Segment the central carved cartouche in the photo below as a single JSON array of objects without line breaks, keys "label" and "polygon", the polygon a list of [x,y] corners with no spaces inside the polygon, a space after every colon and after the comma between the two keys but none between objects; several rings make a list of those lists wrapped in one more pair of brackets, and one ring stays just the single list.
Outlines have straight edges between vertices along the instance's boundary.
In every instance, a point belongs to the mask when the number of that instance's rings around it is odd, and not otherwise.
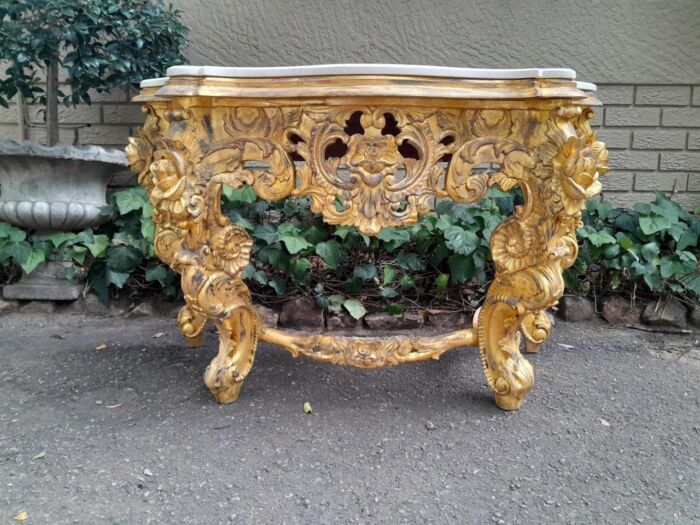
[{"label": "central carved cartouche", "polygon": [[369,187],[374,188],[383,182],[386,178],[395,174],[400,163],[401,157],[392,136],[372,135],[368,136],[354,135],[350,139],[348,145],[348,154],[342,159],[347,165],[350,173],[359,177],[362,183]]}]

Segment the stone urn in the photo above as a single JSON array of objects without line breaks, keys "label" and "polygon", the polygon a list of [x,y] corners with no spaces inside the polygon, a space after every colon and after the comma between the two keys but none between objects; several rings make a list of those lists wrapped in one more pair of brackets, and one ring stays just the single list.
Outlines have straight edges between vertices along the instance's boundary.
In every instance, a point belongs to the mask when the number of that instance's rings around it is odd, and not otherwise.
[{"label": "stone urn", "polygon": [[[37,239],[57,231],[77,231],[98,225],[107,219],[100,215],[100,208],[106,205],[106,192],[107,184],[115,173],[126,169],[126,159],[123,150],[104,148],[92,145],[77,147],[65,143],[47,147],[33,141],[18,143],[11,141],[0,141],[0,220],[8,222],[15,226],[33,231],[32,238]],[[76,300],[83,289],[77,277],[70,280],[66,278],[67,269],[73,264],[69,261],[50,260],[41,264],[30,274],[24,274],[19,282],[2,288],[5,299]]]}]

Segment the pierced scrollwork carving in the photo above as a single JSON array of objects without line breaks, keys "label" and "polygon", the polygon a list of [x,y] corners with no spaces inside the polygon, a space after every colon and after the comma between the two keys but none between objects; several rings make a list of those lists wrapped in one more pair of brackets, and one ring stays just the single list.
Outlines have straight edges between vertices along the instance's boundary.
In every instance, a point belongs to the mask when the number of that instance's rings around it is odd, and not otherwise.
[{"label": "pierced scrollwork carving", "polygon": [[[483,197],[491,186],[495,184],[504,191],[508,191],[517,185],[527,180],[527,170],[533,167],[535,163],[534,157],[528,149],[514,141],[507,139],[492,137],[486,137],[473,140],[465,144],[456,152],[448,170],[446,182],[446,194],[455,201],[466,203],[475,202]],[[472,168],[483,163],[494,163],[500,165],[500,169],[494,173],[472,173]]]},{"label": "pierced scrollwork carving", "polygon": [[[435,141],[434,134],[438,128],[435,114],[429,115],[386,108],[331,109],[328,113],[305,112],[298,127],[293,132],[303,140],[293,148],[308,164],[299,170],[301,181],[294,194],[311,197],[311,210],[322,214],[328,223],[357,226],[362,233],[375,236],[383,227],[397,226],[415,222],[419,216],[429,212],[431,199],[435,194],[434,185],[439,181],[442,174],[436,165],[439,158],[452,149]],[[344,149],[344,154],[336,157],[329,155],[329,148],[337,144]],[[359,128],[348,131],[348,122],[359,112]],[[395,122],[395,129],[387,129],[390,122]]]}]

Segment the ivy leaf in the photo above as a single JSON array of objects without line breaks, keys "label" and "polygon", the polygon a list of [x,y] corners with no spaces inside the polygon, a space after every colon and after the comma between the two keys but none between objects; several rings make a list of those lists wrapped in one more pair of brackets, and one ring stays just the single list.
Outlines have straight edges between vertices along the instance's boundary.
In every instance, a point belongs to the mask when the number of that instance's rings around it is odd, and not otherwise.
[{"label": "ivy leaf", "polygon": [[283,251],[279,246],[270,245],[263,248],[258,252],[258,257],[261,261],[274,267],[284,266],[286,262],[286,256]]},{"label": "ivy leaf", "polygon": [[223,192],[225,197],[231,204],[252,203],[256,201],[257,195],[255,191],[251,186],[247,185],[237,188],[224,184],[223,187]]},{"label": "ivy leaf", "polygon": [[311,264],[307,258],[298,258],[292,265],[292,276],[295,281],[299,283],[305,283],[308,279],[310,271]]},{"label": "ivy leaf", "polygon": [[337,314],[342,310],[343,304],[346,298],[340,294],[333,294],[327,297],[329,303],[328,307],[330,311]]},{"label": "ivy leaf", "polygon": [[18,228],[14,227],[8,223],[0,221],[0,239],[6,239],[12,242],[18,242],[26,240],[26,232]]},{"label": "ivy leaf", "polygon": [[141,217],[141,224],[140,231],[143,238],[152,243],[154,239],[155,235],[155,225],[150,217]]},{"label": "ivy leaf", "polygon": [[150,263],[145,269],[145,280],[150,282],[157,281],[162,284],[164,284],[168,278],[168,269],[164,265],[156,263]]},{"label": "ivy leaf", "polygon": [[108,236],[103,234],[93,236],[92,241],[84,243],[94,258],[102,256],[105,252],[110,243]]},{"label": "ivy leaf", "polygon": [[662,216],[653,214],[646,216],[641,216],[639,219],[639,224],[640,228],[645,235],[650,235],[666,229],[671,226],[671,222],[669,218]]},{"label": "ivy leaf", "polygon": [[273,225],[269,224],[265,224],[257,226],[253,229],[252,235],[254,238],[264,240],[268,244],[272,244],[278,241],[278,236],[277,231]]},{"label": "ivy leaf", "polygon": [[286,278],[279,276],[274,276],[268,280],[268,286],[274,289],[277,295],[283,295],[286,289]]},{"label": "ivy leaf", "polygon": [[619,245],[624,249],[629,250],[634,246],[634,242],[630,239],[626,237],[621,237],[618,241]]},{"label": "ivy leaf", "polygon": [[67,252],[68,256],[72,258],[76,263],[82,266],[84,263],[88,249],[84,246],[76,245],[72,245],[74,246],[70,246]]},{"label": "ivy leaf", "polygon": [[641,250],[642,256],[644,259],[650,262],[654,260],[659,254],[660,250],[658,244],[654,242],[650,242],[643,245]]},{"label": "ivy leaf", "polygon": [[53,232],[46,237],[50,240],[54,247],[58,247],[64,243],[77,237],[75,233],[69,232]]},{"label": "ivy leaf", "polygon": [[39,264],[45,261],[45,256],[43,251],[36,249],[32,249],[25,261],[22,263],[20,265],[23,271],[28,274],[32,272]]},{"label": "ivy leaf", "polygon": [[666,279],[674,275],[676,267],[676,263],[669,257],[663,257],[660,262],[659,271],[662,278]]},{"label": "ivy leaf", "polygon": [[377,237],[380,240],[384,242],[387,250],[391,252],[402,245],[410,242],[411,238],[409,231],[404,229],[390,228],[386,228],[381,230]]},{"label": "ivy leaf", "polygon": [[124,190],[115,193],[115,201],[120,214],[125,215],[129,212],[143,208],[148,201],[145,191],[142,187],[135,187]]},{"label": "ivy leaf", "polygon": [[700,272],[695,272],[684,276],[681,280],[682,284],[690,290],[697,295],[700,295]]},{"label": "ivy leaf", "polygon": [[404,274],[399,280],[399,285],[402,289],[406,289],[411,287],[415,285],[415,280],[410,275]]},{"label": "ivy leaf", "polygon": [[448,260],[448,266],[450,269],[450,277],[453,283],[459,284],[473,278],[476,274],[476,270],[473,258],[463,255],[457,255],[459,254],[451,256]]},{"label": "ivy leaf", "polygon": [[403,311],[403,305],[393,303],[386,306],[386,312],[392,315],[400,315]]},{"label": "ivy leaf", "polygon": [[318,244],[326,239],[326,231],[316,226],[310,226],[303,229],[301,235],[312,245]]},{"label": "ivy leaf", "polygon": [[443,260],[449,256],[452,253],[445,243],[446,242],[440,241],[431,251],[428,255],[428,259],[431,264],[436,267],[439,267]]},{"label": "ivy leaf", "polygon": [[376,277],[377,273],[377,269],[375,265],[371,264],[364,264],[366,265],[361,265],[355,268],[354,272],[354,276],[365,281],[371,280]]},{"label": "ivy leaf", "polygon": [[380,287],[380,293],[382,297],[387,298],[395,298],[399,296],[399,293],[394,289],[390,287]]},{"label": "ivy leaf", "polygon": [[681,207],[676,203],[670,200],[662,193],[657,191],[656,193],[657,197],[655,202],[651,203],[650,208],[652,212],[659,216],[662,216],[666,218],[672,223],[676,223],[683,211]]},{"label": "ivy leaf", "polygon": [[698,243],[698,235],[695,231],[688,229],[682,233],[677,243],[676,249],[680,251],[684,250],[689,247],[696,247]]},{"label": "ivy leaf", "polygon": [[435,281],[435,286],[438,292],[441,293],[445,290],[448,284],[450,275],[446,274],[440,274]]},{"label": "ivy leaf", "polygon": [[638,222],[636,218],[636,215],[629,211],[625,210],[616,217],[614,221],[614,227],[621,230],[632,233],[636,230]]},{"label": "ivy leaf", "polygon": [[611,235],[605,231],[593,231],[588,237],[589,241],[596,247],[600,247],[606,244],[616,243],[618,241]]},{"label": "ivy leaf", "polygon": [[479,245],[479,239],[475,233],[455,225],[447,228],[443,231],[443,233],[447,246],[457,254],[468,255],[472,253]]},{"label": "ivy leaf", "polygon": [[94,263],[89,270],[87,276],[88,281],[97,294],[101,302],[106,303],[109,296],[109,285],[113,285],[118,288],[122,288],[128,279],[130,273],[126,272],[117,272],[109,269],[105,261],[99,260]]},{"label": "ivy leaf", "polygon": [[425,267],[425,263],[421,260],[418,257],[415,253],[410,253],[402,251],[396,256],[396,261],[400,267],[405,269],[414,271],[423,270]]},{"label": "ivy leaf", "polygon": [[141,262],[143,255],[139,250],[131,246],[121,245],[110,247],[107,257],[107,264],[109,269],[116,272],[124,272],[129,273]]},{"label": "ivy leaf", "polygon": [[351,227],[341,226],[336,228],[334,234],[343,240],[354,230]]},{"label": "ivy leaf", "polygon": [[326,265],[333,269],[337,268],[341,260],[341,251],[339,243],[337,241],[331,240],[332,241],[322,242],[317,244],[315,250],[316,254],[319,255]]},{"label": "ivy leaf", "polygon": [[604,255],[608,259],[614,259],[615,257],[619,256],[620,252],[620,245],[618,244],[607,244],[603,250]]},{"label": "ivy leaf", "polygon": [[280,239],[284,244],[287,250],[291,254],[295,254],[311,246],[304,238],[300,236],[285,235],[280,237]]},{"label": "ivy leaf", "polygon": [[396,274],[396,269],[392,266],[388,265],[383,268],[383,283],[382,281],[383,286],[387,286],[392,283],[394,279]]},{"label": "ivy leaf", "polygon": [[343,303],[343,307],[347,310],[352,317],[358,320],[365,316],[367,312],[365,308],[359,300],[353,299],[346,299]]},{"label": "ivy leaf", "polygon": [[15,264],[20,265],[24,264],[31,256],[32,246],[27,242],[23,240],[18,242],[11,242],[2,247],[2,256],[0,256],[0,260],[11,258]]}]

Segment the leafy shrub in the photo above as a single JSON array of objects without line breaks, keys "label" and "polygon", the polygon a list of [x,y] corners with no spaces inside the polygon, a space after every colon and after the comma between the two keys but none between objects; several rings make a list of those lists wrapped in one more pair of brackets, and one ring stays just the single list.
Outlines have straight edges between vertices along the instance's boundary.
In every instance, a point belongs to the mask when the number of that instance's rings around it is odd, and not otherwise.
[{"label": "leafy shrub", "polygon": [[[143,79],[162,75],[167,66],[185,62],[181,51],[187,44],[187,30],[179,20],[180,12],[172,7],[165,8],[162,0],[92,0],[88,1],[62,0],[4,0],[0,4],[0,60],[6,65],[5,74],[0,77],[0,106],[8,107],[8,101],[19,92],[29,101],[47,105],[46,118],[50,145],[58,140],[57,102],[61,100],[66,104],[91,103],[90,91],[107,92],[118,86],[136,84]],[[58,77],[58,67],[65,69],[70,92],[65,94],[52,79]],[[41,87],[44,76],[47,81],[45,87]]]},{"label": "leafy shrub", "polygon": [[[521,200],[519,193],[504,193],[494,189],[477,205],[462,205],[447,201],[438,202],[435,212],[408,227],[384,229],[376,238],[365,237],[356,228],[325,225],[320,216],[310,213],[307,199],[290,199],[276,204],[258,200],[250,187],[224,189],[223,209],[233,221],[245,228],[255,241],[253,259],[242,275],[255,295],[262,303],[273,304],[301,294],[314,297],[318,305],[336,313],[343,309],[359,319],[369,310],[385,310],[394,314],[413,308],[473,309],[479,305],[492,276],[487,243],[495,227]],[[569,292],[600,294],[612,292],[639,295],[675,294],[690,302],[696,302],[700,293],[700,275],[697,261],[700,220],[659,193],[653,203],[636,205],[632,210],[614,208],[608,203],[590,202],[582,217],[584,225],[579,229],[580,251],[576,264],[564,273]],[[103,300],[122,287],[131,295],[179,293],[178,277],[154,257],[152,209],[142,188],[135,187],[115,193],[104,211],[111,219],[98,228],[77,233],[58,233],[42,241],[29,242],[24,231],[0,222],[0,264],[8,280],[13,276],[12,263],[28,272],[46,257],[59,255],[73,260]]]},{"label": "leafy shrub", "polygon": [[628,294],[659,295],[672,293],[691,301],[696,300],[700,292],[700,275],[697,258],[700,229],[700,220],[667,198],[663,193],[658,192],[655,202],[635,204],[630,210],[615,208],[604,202],[589,202],[583,217],[584,226],[578,230],[581,250],[575,265],[565,274],[567,288],[584,293],[602,293],[612,291],[620,291]]}]

